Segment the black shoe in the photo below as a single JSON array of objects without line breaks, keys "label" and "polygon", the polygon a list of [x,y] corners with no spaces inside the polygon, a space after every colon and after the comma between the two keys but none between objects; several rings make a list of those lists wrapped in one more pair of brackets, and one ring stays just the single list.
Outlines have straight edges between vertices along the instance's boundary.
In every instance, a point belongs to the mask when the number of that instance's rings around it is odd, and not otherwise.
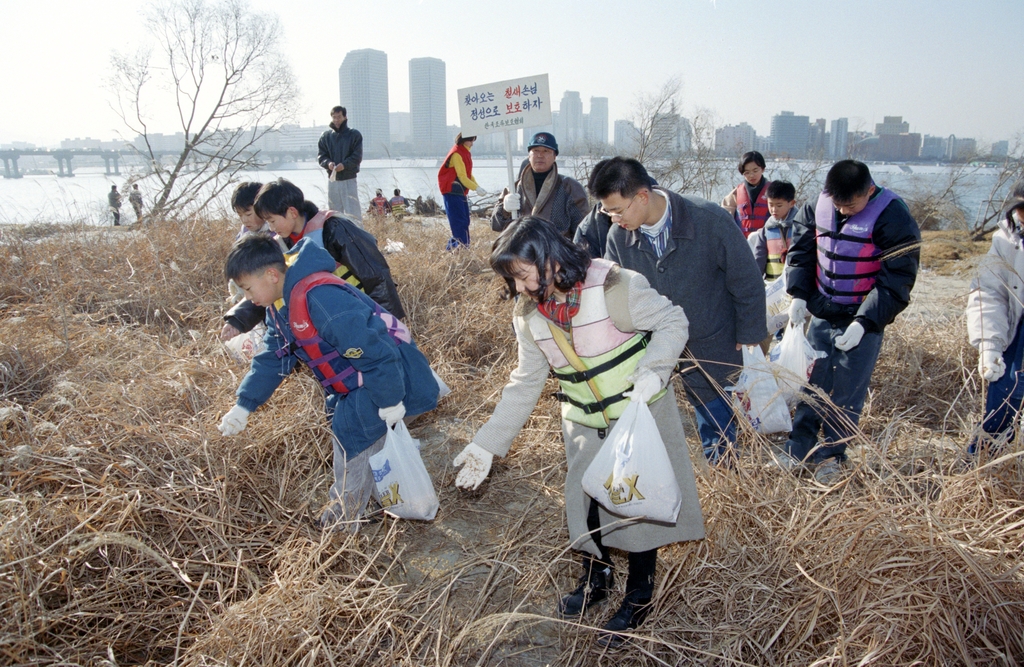
[{"label": "black shoe", "polygon": [[588,609],[606,598],[609,591],[613,586],[613,575],[610,567],[605,567],[597,570],[597,563],[590,572],[585,572],[579,581],[578,587],[571,593],[560,600],[557,611],[558,615],[564,618],[579,618]]},{"label": "black shoe", "polygon": [[635,591],[627,594],[618,610],[604,626],[598,640],[599,645],[610,648],[617,648],[627,639],[620,633],[630,631],[641,625],[649,614],[652,606],[650,597],[643,598]]}]

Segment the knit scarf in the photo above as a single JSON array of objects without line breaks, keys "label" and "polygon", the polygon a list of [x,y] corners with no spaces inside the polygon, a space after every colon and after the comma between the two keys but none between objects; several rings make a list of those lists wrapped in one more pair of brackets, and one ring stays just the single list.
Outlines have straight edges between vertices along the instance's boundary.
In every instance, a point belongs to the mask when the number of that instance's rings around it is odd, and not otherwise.
[{"label": "knit scarf", "polygon": [[579,312],[581,292],[580,283],[576,284],[568,293],[564,302],[558,302],[553,296],[547,300],[538,304],[537,308],[541,314],[564,330],[570,331],[571,325],[571,319]]}]

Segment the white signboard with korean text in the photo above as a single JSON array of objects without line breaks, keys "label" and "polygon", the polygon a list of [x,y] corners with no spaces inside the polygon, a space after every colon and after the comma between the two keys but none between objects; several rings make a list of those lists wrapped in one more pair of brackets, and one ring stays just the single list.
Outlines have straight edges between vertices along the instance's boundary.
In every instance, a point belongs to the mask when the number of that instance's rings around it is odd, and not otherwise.
[{"label": "white signboard with korean text", "polygon": [[458,103],[462,136],[477,136],[502,131],[512,131],[552,124],[548,80],[548,74],[543,74],[458,89]]}]

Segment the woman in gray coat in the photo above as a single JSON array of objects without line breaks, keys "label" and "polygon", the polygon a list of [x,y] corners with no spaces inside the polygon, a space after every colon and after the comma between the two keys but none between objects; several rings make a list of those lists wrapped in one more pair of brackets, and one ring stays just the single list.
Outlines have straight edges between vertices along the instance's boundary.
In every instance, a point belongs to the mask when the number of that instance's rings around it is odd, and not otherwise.
[{"label": "woman in gray coat", "polygon": [[[687,320],[681,309],[655,291],[643,276],[589,255],[562,236],[553,225],[539,218],[527,217],[513,223],[495,242],[490,265],[508,282],[509,290],[528,296],[517,301],[513,322],[519,348],[518,367],[513,371],[492,416],[453,463],[461,467],[455,485],[475,490],[486,478],[494,455],[504,456],[538,402],[550,370],[554,367],[562,388],[562,425],[568,463],[564,495],[571,546],[583,552],[583,571],[578,589],[561,599],[557,612],[564,617],[576,617],[607,596],[613,585],[609,547],[627,551],[629,566],[625,599],[598,639],[605,645],[618,645],[623,639],[620,633],[639,626],[651,607],[657,548],[671,543],[704,538],[704,527],[691,463],[672,386],[667,381],[687,339]],[[582,476],[601,446],[607,431],[630,399],[648,402],[667,450],[682,496],[682,506],[674,524],[625,519],[606,510],[582,491]],[[579,378],[592,369],[587,380]]]}]

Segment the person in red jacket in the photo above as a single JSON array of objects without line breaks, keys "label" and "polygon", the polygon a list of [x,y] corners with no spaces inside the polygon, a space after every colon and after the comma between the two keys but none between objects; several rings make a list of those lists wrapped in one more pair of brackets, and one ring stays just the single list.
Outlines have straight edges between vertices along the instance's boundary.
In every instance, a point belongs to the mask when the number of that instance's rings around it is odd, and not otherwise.
[{"label": "person in red jacket", "polygon": [[472,175],[472,158],[470,152],[476,137],[463,137],[460,132],[456,138],[455,144],[447,155],[438,173],[438,181],[452,235],[446,247],[448,251],[456,250],[460,245],[468,246],[470,242],[469,234],[470,214],[467,195],[468,190],[476,190],[478,186]]},{"label": "person in red jacket", "polygon": [[757,151],[749,151],[742,156],[738,165],[738,171],[746,180],[739,185],[722,201],[721,206],[732,214],[746,238],[763,227],[770,215],[767,203],[767,185],[771,182],[764,178],[766,163],[762,154]]}]

